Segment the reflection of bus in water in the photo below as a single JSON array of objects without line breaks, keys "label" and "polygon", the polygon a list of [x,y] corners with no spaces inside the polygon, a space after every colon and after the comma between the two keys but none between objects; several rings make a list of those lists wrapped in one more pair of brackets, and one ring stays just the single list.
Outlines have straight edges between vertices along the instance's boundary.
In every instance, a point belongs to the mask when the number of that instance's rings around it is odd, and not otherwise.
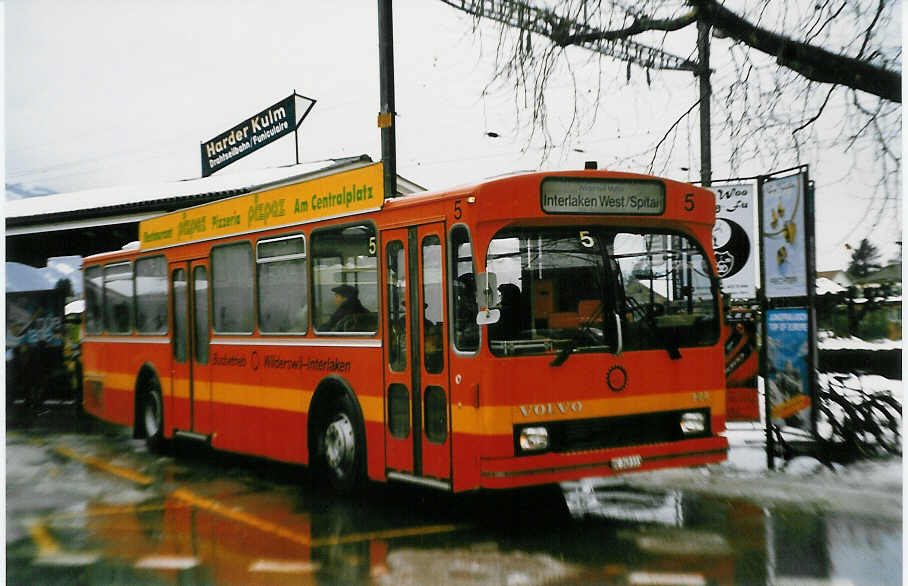
[{"label": "reflection of bus in water", "polygon": [[344,492],[366,480],[411,482],[450,491],[524,486],[666,467],[700,465],[725,459],[725,398],[719,298],[710,242],[714,211],[712,192],[656,177],[593,170],[515,175],[438,193],[383,199],[380,163],[263,190],[147,220],[140,225],[140,246],[85,259],[84,406],[94,416],[134,427],[154,447],[175,436],[198,439],[220,449],[310,465],[318,477]]}]

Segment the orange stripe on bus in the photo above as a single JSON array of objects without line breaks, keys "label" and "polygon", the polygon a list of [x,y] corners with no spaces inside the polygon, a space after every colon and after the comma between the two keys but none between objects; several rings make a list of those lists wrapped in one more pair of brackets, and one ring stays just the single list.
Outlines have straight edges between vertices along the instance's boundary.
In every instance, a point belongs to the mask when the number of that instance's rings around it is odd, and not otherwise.
[{"label": "orange stripe on bus", "polygon": [[[212,403],[297,412],[308,412],[310,403],[314,394],[311,390],[271,386],[256,386],[228,383],[213,383],[212,388]],[[357,399],[362,409],[364,420],[384,422],[384,402],[382,397],[359,395]],[[187,380],[178,380],[177,388],[184,389],[173,396],[188,399],[188,389]]]}]

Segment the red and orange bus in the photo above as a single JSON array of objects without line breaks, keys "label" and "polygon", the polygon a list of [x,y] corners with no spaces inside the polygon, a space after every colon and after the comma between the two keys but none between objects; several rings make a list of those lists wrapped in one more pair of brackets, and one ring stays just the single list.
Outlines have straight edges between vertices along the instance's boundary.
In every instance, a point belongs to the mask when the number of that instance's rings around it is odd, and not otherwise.
[{"label": "red and orange bus", "polygon": [[314,476],[342,492],[367,480],[412,482],[451,491],[525,486],[657,468],[700,465],[724,460],[727,451],[721,309],[711,241],[715,196],[703,188],[650,176],[594,170],[519,174],[440,192],[383,198],[381,164],[365,164],[353,170],[301,180],[142,221],[138,246],[85,258],[84,410],[103,420],[129,425],[154,448],[177,436],[203,440],[215,448],[312,466]]}]

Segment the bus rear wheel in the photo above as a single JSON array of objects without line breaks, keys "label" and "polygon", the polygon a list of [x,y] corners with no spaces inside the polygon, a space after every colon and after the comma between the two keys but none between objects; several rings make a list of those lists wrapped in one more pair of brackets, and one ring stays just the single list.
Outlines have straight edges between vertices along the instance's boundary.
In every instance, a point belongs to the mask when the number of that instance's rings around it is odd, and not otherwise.
[{"label": "bus rear wheel", "polygon": [[163,421],[163,403],[160,388],[156,380],[150,380],[146,385],[145,391],[142,395],[141,417],[144,428],[146,444],[150,451],[159,452],[163,450],[165,444],[163,432],[164,428]]},{"label": "bus rear wheel", "polygon": [[325,416],[320,418],[315,437],[316,441],[314,458],[316,479],[338,494],[350,494],[359,488],[364,478],[365,448],[364,433],[348,397],[340,396],[324,411]]}]

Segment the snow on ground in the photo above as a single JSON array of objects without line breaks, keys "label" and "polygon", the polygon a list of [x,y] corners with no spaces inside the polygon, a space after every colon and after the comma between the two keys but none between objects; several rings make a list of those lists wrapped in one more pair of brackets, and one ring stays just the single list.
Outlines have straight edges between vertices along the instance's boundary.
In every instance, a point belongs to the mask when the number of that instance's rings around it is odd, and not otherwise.
[{"label": "snow on ground", "polygon": [[838,350],[867,350],[871,351],[888,350],[898,350],[902,348],[902,340],[881,339],[877,340],[865,340],[855,337],[835,337],[828,331],[820,331],[818,337],[818,349],[831,351]]},{"label": "snow on ground", "polygon": [[819,350],[869,350],[873,351],[886,350],[900,350],[902,346],[901,340],[895,340],[883,339],[872,341],[865,340],[855,337],[842,338],[842,337],[820,339],[818,345]]},{"label": "snow on ground", "polygon": [[[669,495],[674,491],[686,491],[733,499],[741,499],[767,506],[791,506],[838,512],[872,518],[902,520],[903,468],[900,456],[876,459],[859,459],[849,463],[827,466],[814,457],[798,456],[786,462],[780,456],[774,459],[774,469],[770,470],[767,463],[765,427],[761,422],[749,423],[729,423],[725,434],[730,442],[727,460],[719,464],[696,468],[682,468],[630,474],[616,477],[586,479],[577,483],[562,484],[570,509],[579,513],[608,508],[608,499],[616,500],[621,496],[621,505],[610,509],[629,509],[628,499],[640,499],[639,494],[629,498],[622,490],[661,491]],[[889,391],[901,400],[903,382],[874,375],[862,375],[857,381],[868,391]],[[799,429],[785,428],[782,433],[787,441],[809,440],[809,433]],[[662,509],[647,504],[642,514],[652,515]]]}]

